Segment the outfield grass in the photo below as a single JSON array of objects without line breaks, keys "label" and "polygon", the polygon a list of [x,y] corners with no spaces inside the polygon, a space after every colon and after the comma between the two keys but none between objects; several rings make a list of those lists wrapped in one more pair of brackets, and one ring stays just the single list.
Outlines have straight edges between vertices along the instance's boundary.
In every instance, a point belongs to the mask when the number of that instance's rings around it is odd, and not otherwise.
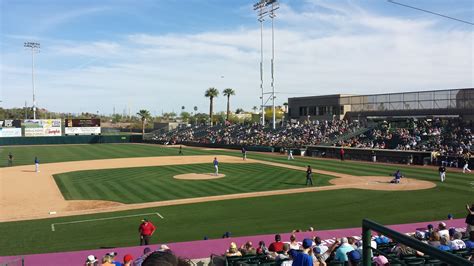
[{"label": "outfield grass", "polygon": [[[153,239],[153,243],[158,243],[201,239],[205,236],[218,239],[225,231],[230,231],[235,236],[250,235],[290,231],[294,229],[304,229],[312,226],[319,230],[360,226],[362,218],[370,218],[385,224],[390,224],[427,221],[443,219],[450,213],[457,218],[465,217],[465,204],[473,201],[474,188],[471,184],[474,180],[474,175],[470,174],[454,173],[448,168],[447,183],[439,183],[436,169],[404,166],[374,164],[346,161],[344,162],[297,157],[295,161],[287,161],[285,157],[249,152],[249,158],[284,163],[301,166],[311,164],[313,168],[357,175],[387,175],[399,168],[408,177],[432,181],[437,183],[437,188],[426,190],[401,192],[381,191],[371,191],[352,189],[319,192],[211,202],[100,214],[17,222],[0,223],[0,255],[8,255],[99,248],[103,246],[129,246],[138,244],[137,229],[140,217],[128,218],[122,220],[100,221],[89,223],[62,225],[57,226],[55,232],[51,232],[51,223],[145,213],[158,211],[165,219],[151,217],[158,227],[157,236]],[[98,145],[15,147],[16,158],[29,158],[34,154],[46,153],[45,148],[49,150],[51,161],[83,160],[94,159],[145,156],[176,155],[178,150],[144,145],[131,145],[102,144]],[[240,156],[240,152],[228,151],[209,151],[185,149],[185,154],[222,154]],[[2,148],[2,158],[6,158],[7,150],[14,147]],[[299,175],[298,182],[304,182],[304,176]],[[127,187],[122,187],[123,194],[128,193]]]},{"label": "outfield grass", "polygon": [[[82,145],[49,145],[27,146],[4,146],[0,148],[0,167],[7,166],[9,151],[14,155],[14,165],[23,165],[34,164],[34,159],[36,155],[42,163],[46,163],[72,161],[87,160],[121,158],[139,157],[162,156],[172,156],[178,154],[178,149],[174,148],[166,148],[156,145],[128,144],[86,144]],[[185,155],[196,155],[209,154],[208,152],[196,149],[185,149]]]},{"label": "outfield grass", "polygon": [[[127,203],[138,203],[219,195],[296,188],[300,188],[306,183],[305,172],[286,168],[255,163],[241,164],[221,163],[219,167],[220,173],[225,174],[224,178],[208,180],[179,180],[172,177],[176,175],[190,173],[208,173],[215,169],[209,164],[198,164],[127,168],[81,171],[58,174],[53,177],[66,200],[106,200]],[[328,185],[330,176],[317,174],[313,180],[314,186]]]}]

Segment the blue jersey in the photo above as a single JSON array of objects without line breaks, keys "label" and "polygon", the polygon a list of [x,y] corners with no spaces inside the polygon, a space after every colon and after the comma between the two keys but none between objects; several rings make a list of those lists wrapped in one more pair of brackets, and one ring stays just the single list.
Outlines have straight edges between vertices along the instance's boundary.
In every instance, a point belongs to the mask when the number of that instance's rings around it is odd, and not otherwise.
[{"label": "blue jersey", "polygon": [[218,166],[218,161],[216,160],[213,161],[214,166]]},{"label": "blue jersey", "polygon": [[39,164],[39,161],[36,157],[35,160],[35,164]]}]

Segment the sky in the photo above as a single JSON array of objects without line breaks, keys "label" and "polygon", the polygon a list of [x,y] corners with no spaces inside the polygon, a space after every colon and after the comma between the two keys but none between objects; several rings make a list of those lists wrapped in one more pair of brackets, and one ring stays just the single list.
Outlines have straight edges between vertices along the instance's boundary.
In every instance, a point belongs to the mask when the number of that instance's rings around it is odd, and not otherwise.
[{"label": "sky", "polygon": [[[76,113],[85,112],[106,114],[136,112],[140,109],[148,109],[154,116],[173,111],[179,113],[182,106],[190,113],[195,105],[199,112],[208,112],[209,102],[204,93],[210,86],[221,90],[232,87],[237,94],[231,98],[231,109],[241,108],[250,111],[252,107],[260,105],[260,25],[253,7],[254,1],[240,0],[15,0],[0,0],[0,105],[6,108],[32,106],[32,52],[23,47],[24,42],[32,41],[41,43],[40,53],[34,53],[37,106],[56,112]],[[290,97],[332,94],[364,94],[474,87],[474,26],[400,6],[384,0],[279,0],[280,5],[274,20],[275,56],[274,69],[276,104],[281,105]],[[396,0],[400,2],[474,23],[474,0]],[[270,91],[271,20],[267,17],[263,24],[264,30],[263,42],[264,60],[263,69],[265,91]],[[222,111],[226,109],[226,98],[221,95],[215,99],[215,110]]]}]

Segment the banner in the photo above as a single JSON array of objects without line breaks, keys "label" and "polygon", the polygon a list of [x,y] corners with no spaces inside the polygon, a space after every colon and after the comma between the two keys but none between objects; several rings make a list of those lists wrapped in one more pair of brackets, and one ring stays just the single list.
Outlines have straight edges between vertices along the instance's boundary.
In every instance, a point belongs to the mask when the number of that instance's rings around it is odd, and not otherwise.
[{"label": "banner", "polygon": [[100,127],[101,123],[100,124],[100,119],[65,119],[65,127]]},{"label": "banner", "polygon": [[99,127],[65,127],[65,135],[97,135],[101,134],[101,128]]},{"label": "banner", "polygon": [[0,137],[21,137],[22,135],[21,128],[9,128],[3,127],[1,128],[0,129]]},{"label": "banner", "polygon": [[60,136],[62,135],[61,124],[61,120],[59,119],[42,119],[38,120],[24,120],[23,123],[22,127],[24,127],[25,131],[25,136],[27,137],[42,136]]},{"label": "banner", "polygon": [[3,128],[21,128],[21,120],[0,120],[0,127]]}]

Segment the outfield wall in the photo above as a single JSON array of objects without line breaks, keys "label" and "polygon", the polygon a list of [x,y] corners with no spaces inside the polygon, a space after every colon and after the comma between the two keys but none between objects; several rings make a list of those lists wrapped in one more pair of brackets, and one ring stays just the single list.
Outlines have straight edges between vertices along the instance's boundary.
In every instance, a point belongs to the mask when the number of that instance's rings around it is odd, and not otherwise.
[{"label": "outfield wall", "polygon": [[38,137],[8,137],[0,138],[0,145],[27,145],[62,144],[86,144],[109,143],[138,143],[142,142],[142,135],[83,135],[81,136],[60,136]]}]

